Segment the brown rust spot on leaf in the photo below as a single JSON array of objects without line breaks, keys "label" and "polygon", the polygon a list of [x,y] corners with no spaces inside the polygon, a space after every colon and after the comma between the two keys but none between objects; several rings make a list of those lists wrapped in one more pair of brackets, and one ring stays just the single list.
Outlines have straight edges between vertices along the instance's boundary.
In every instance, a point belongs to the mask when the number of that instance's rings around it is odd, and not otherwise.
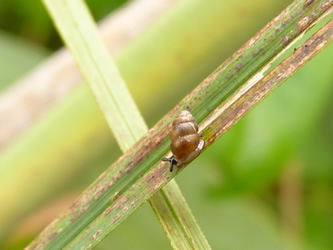
[{"label": "brown rust spot on leaf", "polygon": [[282,22],[281,27],[285,28],[284,27],[289,23],[289,19],[286,19]]},{"label": "brown rust spot on leaf", "polygon": [[117,215],[112,219],[112,223],[115,223],[118,219],[119,221],[119,215]]},{"label": "brown rust spot on leaf", "polygon": [[127,206],[125,206],[122,210],[123,213],[126,213],[128,211],[129,207]]},{"label": "brown rust spot on leaf", "polygon": [[259,54],[259,50],[258,50],[256,52],[255,50],[252,54],[254,58],[255,57]]},{"label": "brown rust spot on leaf", "polygon": [[305,3],[303,4],[303,8],[306,8],[310,6],[314,1],[315,0],[309,0],[305,1]]},{"label": "brown rust spot on leaf", "polygon": [[132,208],[139,202],[139,199],[135,199],[137,200],[132,201],[130,205],[131,209]]},{"label": "brown rust spot on leaf", "polygon": [[297,22],[297,27],[299,31],[301,31],[305,30],[308,26],[308,25],[310,22],[310,18],[307,16],[304,17]]},{"label": "brown rust spot on leaf", "polygon": [[282,40],[285,45],[289,44],[289,43],[291,39],[289,35],[284,35],[286,36],[283,36]]},{"label": "brown rust spot on leaf", "polygon": [[322,12],[326,10],[330,7],[331,3],[331,0],[329,0],[327,1],[320,6],[320,11],[322,11]]},{"label": "brown rust spot on leaf", "polygon": [[243,67],[243,65],[242,64],[238,64],[236,67],[236,72],[239,72]]},{"label": "brown rust spot on leaf", "polygon": [[101,196],[111,185],[107,183],[108,184],[105,184],[99,187],[94,194],[95,197],[97,198]]},{"label": "brown rust spot on leaf", "polygon": [[97,232],[90,237],[90,241],[94,242],[92,241],[94,241],[101,235],[102,231],[103,230],[98,230]]},{"label": "brown rust spot on leaf", "polygon": [[51,233],[48,237],[49,242],[50,241],[59,234],[58,233],[56,230],[55,232]]}]

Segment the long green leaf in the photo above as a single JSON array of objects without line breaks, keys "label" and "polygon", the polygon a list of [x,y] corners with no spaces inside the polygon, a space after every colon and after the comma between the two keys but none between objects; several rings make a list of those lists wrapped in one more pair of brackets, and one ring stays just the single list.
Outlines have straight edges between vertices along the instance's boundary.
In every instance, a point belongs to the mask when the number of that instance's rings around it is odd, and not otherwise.
[{"label": "long green leaf", "polygon": [[[115,64],[112,60],[106,47],[102,42],[93,21],[80,1],[44,1],[56,24],[62,32],[60,33],[75,57],[81,72],[83,73],[92,90],[96,97],[98,103],[104,114],[108,114],[105,118],[115,132],[124,128],[130,133],[114,133],[115,138],[119,141],[123,141],[120,145],[124,151],[131,147],[135,141],[139,139],[144,134],[147,129],[134,102],[128,93],[126,86],[121,78],[117,68]],[[132,127],[131,121],[125,113],[131,113],[136,125]]]}]

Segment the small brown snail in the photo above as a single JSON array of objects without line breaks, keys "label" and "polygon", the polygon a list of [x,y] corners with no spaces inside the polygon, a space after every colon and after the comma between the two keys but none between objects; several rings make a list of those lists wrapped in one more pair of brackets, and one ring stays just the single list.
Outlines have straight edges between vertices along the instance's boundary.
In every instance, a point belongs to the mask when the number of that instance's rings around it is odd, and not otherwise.
[{"label": "small brown snail", "polygon": [[173,154],[173,156],[169,158],[164,158],[161,160],[170,162],[170,172],[172,172],[174,164],[179,166],[183,164],[191,161],[199,155],[204,145],[204,141],[200,137],[198,133],[198,126],[194,118],[189,111],[185,110],[180,113],[175,119],[172,124],[171,130],[169,135],[171,140],[171,151]]}]

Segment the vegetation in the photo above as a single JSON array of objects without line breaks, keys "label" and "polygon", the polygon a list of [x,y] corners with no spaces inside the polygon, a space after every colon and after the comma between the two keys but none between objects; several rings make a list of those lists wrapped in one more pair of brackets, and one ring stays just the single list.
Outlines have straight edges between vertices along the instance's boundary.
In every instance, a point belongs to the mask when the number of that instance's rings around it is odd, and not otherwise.
[{"label": "vegetation", "polygon": [[[277,91],[204,152],[179,178],[184,193],[212,248],[243,248],[251,244],[256,248],[295,248],[309,246],[328,248],[332,245],[330,234],[332,215],[329,208],[332,201],[332,169],[329,110],[332,75],[332,46],[329,46]],[[3,146],[0,160],[1,176],[0,196],[6,206],[0,210],[1,224],[0,232],[7,247],[25,245],[34,238],[35,230],[24,230],[24,217],[28,217],[34,209],[37,217],[31,217],[34,225],[43,217],[37,207],[47,203],[52,207],[65,201],[69,190],[77,194],[113,161],[109,152],[114,151],[107,127],[88,90],[82,86],[76,88],[32,122],[25,131],[17,134]],[[142,111],[152,113],[158,109],[169,109],[188,89],[187,84],[208,75],[211,69],[222,62],[221,55],[237,41],[229,26],[237,29],[238,22],[230,22],[230,16],[221,16],[222,1],[212,1],[211,6],[199,1],[188,3],[184,1],[171,6],[153,23],[121,48],[115,58],[121,73],[128,84]],[[315,21],[333,8],[328,1],[323,9],[323,1],[296,1],[286,12],[286,19],[275,19],[278,40],[269,40],[273,31],[266,27],[267,33],[260,34],[261,43],[250,42],[206,80],[207,92],[195,90],[179,104],[180,109],[188,107],[202,124],[202,135],[208,146],[240,118],[235,112],[248,110],[318,51],[314,41],[332,41],[332,26],[328,22],[333,16],[327,16],[301,41],[283,56],[287,59],[274,68],[281,58],[266,73],[260,70]],[[154,152],[117,185],[124,185],[129,193],[137,193],[140,201],[135,203],[136,208],[150,197],[144,180],[146,171],[158,171],[159,165],[153,166],[168,150],[167,130],[166,126],[176,114],[175,109],[144,138],[163,138],[161,145],[148,149]],[[138,210],[134,215],[138,214],[141,221],[133,235],[129,235],[136,218],[132,216],[96,248],[103,247],[103,243],[115,246],[139,246],[155,248],[152,234],[159,232],[146,225],[154,220],[150,212]],[[99,180],[108,183],[126,160],[133,162],[133,153],[146,155],[141,147],[134,147]],[[121,201],[123,193],[107,188],[108,195],[91,203],[83,196],[82,201],[99,206],[100,213],[114,202],[108,196]],[[119,222],[132,212],[133,208],[114,213]],[[265,77],[252,87],[253,81],[246,81],[258,72]],[[322,26],[323,35],[305,40]],[[108,232],[113,227],[109,220],[101,219]],[[225,34],[216,31],[216,24],[220,20]],[[240,86],[249,90],[243,99],[237,93],[244,93]],[[280,2],[267,4],[267,8],[277,8]],[[173,103],[162,106],[162,96]],[[208,116],[213,110],[224,118]],[[234,8],[236,14],[237,4],[230,6],[224,3],[223,8]],[[129,178],[144,185],[134,187]],[[143,232],[148,232],[147,240],[142,240]],[[89,190],[100,190],[94,183]],[[255,9],[248,9],[250,14],[257,15]],[[165,171],[158,177],[169,176],[169,172]],[[246,59],[259,55],[256,61]],[[77,234],[70,227],[66,232]],[[31,177],[38,177],[38,182],[34,183]],[[156,86],[156,80],[160,83],[157,88],[144,86]],[[156,191],[165,181],[152,189]],[[251,37],[243,33],[243,40]],[[214,99],[206,93],[215,93]],[[225,37],[234,39],[227,42]],[[145,145],[144,139],[139,143]],[[272,80],[274,84],[267,85]]]}]

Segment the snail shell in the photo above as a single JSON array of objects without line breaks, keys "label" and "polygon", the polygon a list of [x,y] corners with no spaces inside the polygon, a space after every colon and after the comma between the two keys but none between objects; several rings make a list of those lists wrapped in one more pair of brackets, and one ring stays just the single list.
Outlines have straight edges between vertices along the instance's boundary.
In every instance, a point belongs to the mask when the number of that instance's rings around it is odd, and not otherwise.
[{"label": "snail shell", "polygon": [[194,118],[189,111],[184,110],[180,113],[173,122],[170,133],[171,145],[171,151],[174,155],[170,158],[164,158],[161,160],[170,161],[171,164],[170,169],[171,173],[173,169],[173,165],[177,165],[179,166],[183,164],[191,161],[199,155],[204,145],[204,141],[200,139],[200,135],[198,133],[198,126]]}]

